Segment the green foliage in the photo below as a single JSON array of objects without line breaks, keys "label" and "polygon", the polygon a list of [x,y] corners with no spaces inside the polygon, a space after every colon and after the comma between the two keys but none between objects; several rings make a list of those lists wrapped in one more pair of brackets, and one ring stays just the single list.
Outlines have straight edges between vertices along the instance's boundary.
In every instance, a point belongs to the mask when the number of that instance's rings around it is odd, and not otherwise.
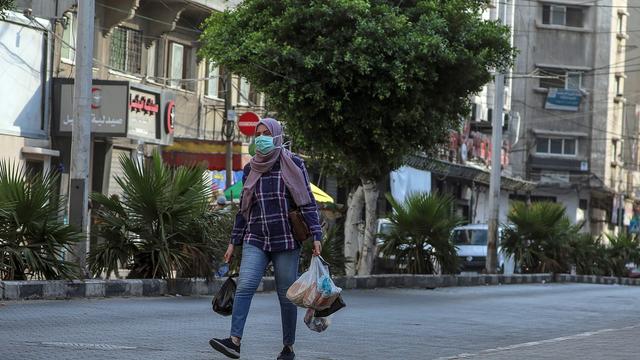
[{"label": "green foliage", "polygon": [[[329,264],[330,270],[332,275],[344,275],[346,259],[344,253],[344,237],[343,239],[344,229],[342,225],[340,226],[334,226],[330,228],[324,233],[324,237],[322,243],[321,257]],[[300,271],[303,272],[307,270],[311,261],[313,241],[307,241],[303,244],[300,265]]]},{"label": "green foliage", "polygon": [[627,263],[635,263],[636,265],[640,265],[640,240],[637,235],[622,233],[615,236],[607,234],[606,236],[609,242],[609,244],[606,249],[606,258],[608,261],[602,265],[604,266],[608,266],[608,274],[612,276],[627,276],[628,274]]},{"label": "green foliage", "polygon": [[572,225],[565,213],[565,207],[561,204],[550,202],[537,202],[530,205],[522,202],[515,202],[511,208],[508,219],[514,226],[507,226],[503,234],[502,251],[509,255],[513,255],[517,263],[521,265],[522,271],[531,273],[542,272],[562,272],[567,270],[571,252],[570,241],[577,236],[582,224]]},{"label": "green foliage", "polygon": [[607,248],[603,243],[599,237],[594,237],[589,234],[579,234],[568,241],[571,249],[570,262],[576,266],[576,273],[583,275],[607,275],[609,267],[609,259],[607,255]]},{"label": "green foliage", "polygon": [[0,0],[0,19],[5,19],[6,15],[5,11],[10,10],[14,10],[15,8],[15,1],[13,0]]},{"label": "green foliage", "polygon": [[217,220],[222,219],[216,214],[208,214],[209,208],[210,190],[203,177],[203,169],[198,167],[180,167],[173,169],[163,163],[157,151],[144,166],[124,155],[120,160],[125,176],[116,179],[123,190],[122,200],[115,197],[108,198],[101,194],[93,194],[92,199],[96,205],[99,222],[97,229],[99,236],[103,238],[103,243],[91,252],[88,259],[92,273],[98,275],[105,271],[109,275],[117,270],[118,264],[130,263],[131,271],[129,276],[136,278],[171,278],[174,270],[179,274],[186,273],[193,276],[209,276],[211,272],[211,261],[214,255],[219,254],[219,248],[208,236],[214,232],[211,228],[216,226]]},{"label": "green foliage", "polygon": [[387,198],[393,208],[393,212],[389,214],[389,219],[392,224],[390,234],[380,234],[383,240],[381,250],[386,258],[395,257],[396,264],[406,268],[407,273],[420,274],[436,273],[438,266],[443,273],[454,273],[458,270],[456,249],[450,240],[450,234],[454,227],[461,224],[461,220],[453,212],[453,199],[449,196],[440,194],[418,193],[408,197],[405,203],[400,204],[387,193]]},{"label": "green foliage", "polygon": [[64,203],[57,194],[58,178],[57,173],[36,174],[28,173],[23,166],[0,160],[0,279],[11,280],[23,280],[33,277],[47,279],[75,278],[79,276],[78,266],[62,259],[71,251],[73,245],[81,239],[80,234],[70,226],[62,223],[61,218]]},{"label": "green foliage", "polygon": [[342,177],[376,179],[400,165],[406,155],[419,150],[429,150],[446,138],[447,130],[459,126],[459,117],[468,113],[468,98],[491,79],[490,69],[504,67],[512,61],[515,54],[508,41],[509,29],[495,22],[481,20],[481,14],[487,4],[486,0],[415,0],[401,1],[379,0],[245,0],[236,9],[214,14],[206,21],[201,39],[203,44],[201,55],[248,79],[260,91],[266,93],[269,105],[287,125],[287,131],[302,150],[327,164],[338,164]]}]

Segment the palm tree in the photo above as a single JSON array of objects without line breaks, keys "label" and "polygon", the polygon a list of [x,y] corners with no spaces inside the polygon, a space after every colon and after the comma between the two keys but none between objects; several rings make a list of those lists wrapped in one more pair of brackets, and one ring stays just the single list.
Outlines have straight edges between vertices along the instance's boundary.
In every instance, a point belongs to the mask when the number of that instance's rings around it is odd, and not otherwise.
[{"label": "palm tree", "polygon": [[576,273],[583,275],[604,275],[608,274],[610,267],[610,261],[607,254],[607,248],[603,243],[601,237],[595,237],[590,234],[579,234],[570,240],[571,253],[570,258],[571,263],[576,266]]},{"label": "palm tree", "polygon": [[453,213],[453,197],[435,193],[417,193],[408,197],[404,203],[400,204],[387,193],[387,199],[392,204],[393,212],[388,216],[392,226],[389,234],[380,234],[383,240],[381,250],[385,257],[394,257],[397,264],[405,268],[406,272],[417,274],[435,273],[440,268],[443,273],[453,273],[457,271],[457,260],[456,249],[450,240],[450,234],[454,227],[461,224],[461,219]]},{"label": "palm tree", "polygon": [[608,273],[613,276],[628,276],[628,270],[625,266],[629,263],[635,263],[636,265],[640,265],[640,239],[635,234],[620,233],[617,235],[612,235],[606,234],[609,243],[606,249],[606,259],[608,260],[605,266],[608,266]]},{"label": "palm tree", "polygon": [[69,225],[65,225],[61,220],[64,209],[63,204],[58,194],[58,174],[53,172],[42,174],[30,173],[22,166],[10,162],[0,161],[0,278],[7,280],[22,280],[30,278],[58,279],[63,278],[69,279],[78,277],[79,271],[76,265],[64,260],[65,254],[70,253],[73,245],[80,240],[80,234]]},{"label": "palm tree", "polygon": [[578,234],[582,224],[572,225],[565,213],[565,209],[563,205],[551,202],[538,202],[531,204],[516,201],[513,205],[507,218],[514,226],[505,226],[504,237],[501,250],[508,255],[513,255],[517,263],[521,264],[523,272],[559,272],[567,270],[571,250],[569,241]]},{"label": "palm tree", "polygon": [[[91,252],[88,259],[91,271],[96,275],[115,272],[119,264],[131,262],[131,271],[128,277],[155,278],[168,278],[194,268],[193,264],[198,264],[197,268],[202,269],[202,264],[209,264],[203,271],[211,272],[211,260],[214,250],[210,242],[193,233],[201,230],[201,222],[209,210],[210,200],[210,189],[203,176],[204,169],[196,166],[184,166],[173,169],[163,163],[160,155],[157,151],[145,165],[124,156],[119,159],[125,175],[115,179],[123,190],[122,198],[108,198],[101,194],[93,194],[92,198],[97,208],[97,216],[100,223],[97,227],[99,235],[104,239],[104,243]],[[207,272],[196,275],[208,276]]]}]

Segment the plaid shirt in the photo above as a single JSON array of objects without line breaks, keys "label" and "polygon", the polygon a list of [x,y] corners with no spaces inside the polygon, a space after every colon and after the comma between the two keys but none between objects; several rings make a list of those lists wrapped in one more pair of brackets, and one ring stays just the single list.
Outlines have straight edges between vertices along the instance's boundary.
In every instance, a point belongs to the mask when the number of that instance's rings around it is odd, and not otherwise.
[{"label": "plaid shirt", "polygon": [[[240,245],[245,242],[258,247],[265,251],[274,252],[290,250],[300,247],[298,243],[293,237],[288,217],[289,204],[294,204],[293,200],[287,189],[281,174],[280,162],[276,161],[271,170],[263,174],[257,182],[248,221],[239,211],[236,217],[232,233],[231,244]],[[310,204],[298,207],[309,228],[314,240],[320,241],[322,237],[322,231],[319,221],[318,209],[309,184],[308,176],[303,160],[294,155],[293,160],[302,170],[311,200]],[[250,172],[250,164],[244,167],[243,184]]]}]

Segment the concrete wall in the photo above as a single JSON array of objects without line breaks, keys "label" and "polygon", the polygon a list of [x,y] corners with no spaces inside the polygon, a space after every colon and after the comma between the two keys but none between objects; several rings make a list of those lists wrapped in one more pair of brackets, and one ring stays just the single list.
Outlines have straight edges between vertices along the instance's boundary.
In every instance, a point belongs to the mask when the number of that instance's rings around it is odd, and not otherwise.
[{"label": "concrete wall", "polygon": [[[488,223],[489,215],[489,188],[481,188],[476,195],[477,197],[477,203],[475,211],[475,218],[473,219],[473,223],[480,223],[484,224]],[[507,220],[507,215],[510,209],[510,205],[509,194],[507,191],[501,191],[500,199],[500,203],[499,222],[504,224]]]},{"label": "concrete wall", "polygon": [[[520,52],[515,67],[516,74],[532,74],[538,67],[548,65],[579,71],[583,71],[582,88],[586,91],[578,112],[553,111],[544,109],[544,103],[547,95],[544,89],[539,88],[540,79],[533,76],[514,79],[512,108],[520,114],[522,122],[520,135],[521,141],[513,149],[512,157],[514,174],[524,177],[531,176],[527,172],[528,155],[536,151],[534,130],[549,130],[561,133],[569,133],[579,137],[579,150],[575,159],[589,161],[590,172],[605,182],[605,186],[618,185],[621,178],[619,172],[611,166],[612,137],[620,137],[622,130],[621,125],[622,105],[614,102],[615,71],[624,71],[623,67],[612,70],[607,67],[612,63],[625,62],[624,40],[618,42],[615,31],[618,9],[624,9],[626,1],[601,1],[595,6],[584,6],[584,28],[570,28],[542,24],[542,2],[534,3],[530,6],[518,6],[516,12],[515,27],[515,43]],[[563,0],[556,3],[585,5],[585,1],[573,0]]]}]

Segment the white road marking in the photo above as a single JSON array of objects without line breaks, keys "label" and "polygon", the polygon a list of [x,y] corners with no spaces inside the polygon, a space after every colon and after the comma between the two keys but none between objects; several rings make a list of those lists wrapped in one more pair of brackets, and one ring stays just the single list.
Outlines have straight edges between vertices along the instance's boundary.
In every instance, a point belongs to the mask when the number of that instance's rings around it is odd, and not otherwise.
[{"label": "white road marking", "polygon": [[581,339],[606,333],[621,331],[625,331],[640,328],[640,324],[620,328],[610,329],[604,329],[590,332],[586,332],[573,335],[537,341],[523,343],[483,350],[476,353],[462,353],[454,356],[438,358],[434,360],[447,360],[466,359],[478,356],[512,350],[516,349],[533,347],[541,345]]}]

